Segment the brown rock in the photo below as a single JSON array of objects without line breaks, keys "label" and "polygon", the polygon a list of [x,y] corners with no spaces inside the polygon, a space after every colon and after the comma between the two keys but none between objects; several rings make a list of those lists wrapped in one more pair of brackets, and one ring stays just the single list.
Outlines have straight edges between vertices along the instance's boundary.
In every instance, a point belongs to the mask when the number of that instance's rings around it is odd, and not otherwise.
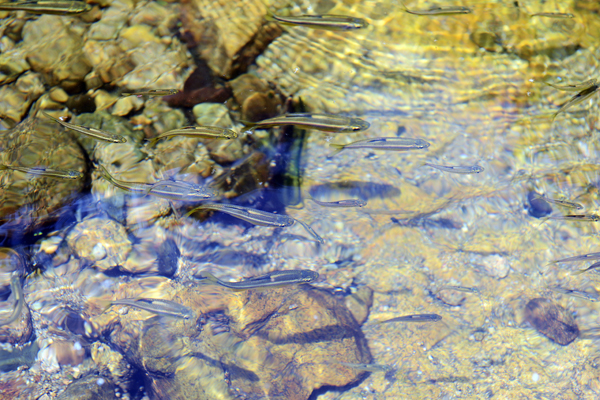
[{"label": "brown rock", "polygon": [[[187,4],[182,4],[180,17],[184,30],[183,36],[191,52],[196,56],[207,61],[211,68],[222,76],[230,78],[236,74],[244,71],[254,60],[257,55],[262,53],[269,43],[281,34],[281,28],[275,24],[264,24],[264,17],[266,13],[266,6],[261,0],[194,0]],[[238,11],[233,15],[230,10]]]},{"label": "brown rock", "polygon": [[83,52],[83,36],[81,32],[81,26],[65,19],[60,16],[45,15],[35,20],[27,22],[23,31],[23,46],[27,48],[26,59],[34,71],[42,73],[47,83],[51,86],[61,85],[67,91],[76,90],[83,79],[92,69],[87,58]]},{"label": "brown rock", "polygon": [[[2,228],[9,229],[18,228],[18,233],[22,234],[56,218],[69,210],[61,207],[85,186],[84,179],[73,180],[38,177],[33,178],[27,174],[10,171],[0,171],[0,222],[5,224]],[[0,149],[0,164],[12,164],[27,167],[45,167],[62,170],[86,171],[85,157],[78,143],[57,124],[45,118],[30,117],[12,129],[3,132],[3,140]]]},{"label": "brown rock", "polygon": [[51,350],[55,352],[57,360],[60,365],[68,365],[75,366],[81,364],[85,358],[85,350],[80,343],[71,341],[63,340],[57,340],[50,346]]},{"label": "brown rock", "polygon": [[184,84],[183,91],[176,94],[164,97],[164,100],[172,107],[192,107],[197,104],[206,102],[219,103],[223,102],[231,96],[231,90],[226,86],[216,81],[211,70],[205,62],[199,61],[197,67],[187,79]]},{"label": "brown rock", "polygon": [[[346,307],[343,300],[325,291],[306,285],[259,291],[234,292],[219,286],[192,284],[178,290],[165,281],[159,284],[161,293],[171,293],[169,299],[190,308],[195,314],[193,318],[187,319],[159,316],[142,318],[148,312],[130,309],[126,314],[119,314],[116,306],[94,319],[93,323],[112,343],[123,351],[129,362],[148,373],[147,389],[154,399],[203,399],[263,398],[294,400],[307,400],[314,390],[324,386],[344,386],[355,382],[365,373],[336,363],[370,363],[372,359],[366,341],[354,316]],[[117,297],[135,296],[133,282],[121,287]]]},{"label": "brown rock", "polygon": [[89,375],[71,383],[63,393],[56,397],[57,400],[115,400],[115,386],[108,378],[97,375]]},{"label": "brown rock", "polygon": [[579,330],[575,320],[569,311],[547,299],[543,298],[536,298],[529,301],[525,309],[525,319],[535,328],[541,333],[557,343],[563,345],[568,345],[577,338],[579,334]]}]

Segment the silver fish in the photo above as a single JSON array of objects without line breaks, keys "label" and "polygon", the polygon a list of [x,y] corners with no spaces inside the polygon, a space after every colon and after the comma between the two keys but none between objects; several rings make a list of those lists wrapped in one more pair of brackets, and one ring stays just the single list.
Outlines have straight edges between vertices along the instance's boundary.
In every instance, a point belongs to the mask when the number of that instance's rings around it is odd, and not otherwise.
[{"label": "silver fish", "polygon": [[542,17],[557,18],[564,19],[568,18],[572,18],[576,17],[573,14],[569,13],[562,13],[544,12],[540,12],[542,13],[537,13],[529,15],[532,17],[538,16]]},{"label": "silver fish", "polygon": [[591,87],[596,84],[597,79],[591,79],[586,81],[579,84],[566,85],[562,86],[557,85],[547,82],[545,82],[545,84],[562,91],[580,91],[585,90]]},{"label": "silver fish", "polygon": [[283,17],[269,13],[265,18],[269,21],[274,21],[285,25],[300,26],[316,29],[320,29],[336,31],[340,31],[361,29],[367,27],[368,23],[364,19],[341,15],[332,15],[328,14],[322,15],[307,15]]},{"label": "silver fish", "polygon": [[600,221],[600,217],[599,215],[591,214],[582,214],[580,215],[574,215],[552,216],[548,217],[545,219],[562,220],[583,221],[590,221],[595,222]]},{"label": "silver fish", "polygon": [[302,225],[305,230],[318,242],[322,244],[324,244],[325,243],[323,238],[318,235],[309,225],[299,220],[295,219],[295,221]]},{"label": "silver fish", "polygon": [[379,323],[400,322],[436,322],[441,320],[443,318],[439,315],[435,314],[419,314],[415,315],[409,315],[392,318],[387,320],[379,321]]},{"label": "silver fish", "polygon": [[43,115],[67,128],[84,134],[95,139],[112,143],[126,143],[127,139],[124,137],[116,134],[112,134],[101,130],[73,124],[65,122],[46,113],[42,112]]},{"label": "silver fish", "polygon": [[549,203],[557,204],[557,205],[569,208],[574,208],[578,210],[583,210],[584,208],[583,206],[577,203],[567,201],[563,200],[554,199],[546,197],[546,196],[539,195],[534,199],[540,199],[544,200]]},{"label": "silver fish", "polygon": [[327,207],[362,207],[366,205],[368,201],[360,199],[348,199],[329,202],[325,202],[321,201],[311,198],[312,201],[319,205]]},{"label": "silver fish", "polygon": [[110,302],[113,305],[122,305],[134,307],[157,314],[171,316],[184,319],[190,319],[194,314],[192,310],[178,303],[169,300],[149,298],[131,298],[129,299],[121,299]]},{"label": "silver fish", "polygon": [[273,288],[296,284],[309,283],[317,279],[319,275],[318,273],[310,270],[285,270],[283,271],[274,271],[264,275],[238,282],[229,282],[220,280],[210,273],[203,271],[197,276],[200,278],[204,278],[208,282],[220,285],[235,290],[244,290],[262,288]]},{"label": "silver fish", "polygon": [[198,210],[202,209],[220,211],[256,225],[274,227],[286,227],[291,226],[296,222],[293,218],[283,215],[276,214],[237,205],[213,203],[205,203],[200,206],[195,208],[186,214],[187,217]]},{"label": "silver fish", "polygon": [[595,84],[590,87],[578,93],[574,96],[562,106],[561,106],[559,110],[554,113],[552,119],[553,121],[559,113],[563,112],[569,108],[582,102],[594,95],[600,87],[598,84]]},{"label": "silver fish", "polygon": [[0,10],[5,11],[25,11],[30,13],[39,14],[70,15],[78,14],[89,11],[92,7],[83,1],[46,0],[26,1],[8,2],[0,3]]},{"label": "silver fish", "polygon": [[478,288],[466,287],[460,286],[446,285],[439,288],[438,291],[439,292],[443,290],[453,290],[461,292],[470,293],[478,293],[480,292]]},{"label": "silver fish", "polygon": [[190,182],[175,180],[162,180],[150,185],[146,191],[146,194],[152,194],[152,192],[160,192],[159,195],[161,194],[170,193],[170,199],[175,199],[185,201],[194,201],[208,199],[216,196],[215,192],[206,187]]},{"label": "silver fish", "polygon": [[585,299],[586,300],[594,302],[598,301],[599,297],[597,293],[595,294],[590,293],[576,290],[562,288],[560,287],[550,287],[548,288],[559,293],[576,297]]},{"label": "silver fish", "polygon": [[339,150],[339,151],[347,149],[371,149],[378,150],[401,151],[405,151],[421,149],[427,149],[431,144],[421,139],[386,137],[382,137],[380,138],[374,138],[356,141],[348,144],[338,144],[330,143],[330,146]]},{"label": "silver fish", "polygon": [[585,269],[577,271],[572,272],[571,275],[577,275],[593,270],[598,269],[600,266],[600,262],[596,262],[594,263]]},{"label": "silver fish", "polygon": [[158,96],[163,96],[176,94],[180,91],[176,89],[140,89],[142,90],[131,91],[127,91],[121,92],[121,96]]},{"label": "silver fish", "polygon": [[155,183],[134,182],[124,181],[114,178],[103,166],[98,164],[97,167],[103,177],[113,185],[123,190],[135,193],[146,195],[150,194],[159,197],[172,200],[192,202],[203,201],[213,197],[214,193],[209,189],[201,187],[198,189],[193,186],[187,186],[183,181],[162,181]]},{"label": "silver fish", "polygon": [[462,174],[470,174],[479,173],[485,170],[484,168],[478,165],[468,166],[447,166],[439,165],[428,163],[424,163],[424,165],[432,167],[440,170],[446,172]]},{"label": "silver fish", "polygon": [[4,165],[0,164],[0,170],[12,170],[34,175],[45,177],[60,179],[73,179],[73,180],[82,178],[84,176],[81,172],[73,170],[56,170],[44,167],[24,167],[18,166]]},{"label": "silver fish", "polygon": [[366,372],[386,372],[392,370],[392,367],[387,365],[375,364],[357,363],[335,362],[328,362],[327,364],[335,365],[336,364]]},{"label": "silver fish", "polygon": [[551,263],[568,262],[575,262],[580,261],[595,260],[600,259],[600,252],[596,252],[598,253],[592,253],[561,259],[552,261]]},{"label": "silver fish", "polygon": [[150,140],[149,145],[154,146],[156,142],[164,138],[172,136],[182,136],[195,138],[212,139],[230,139],[237,138],[238,134],[231,129],[211,126],[189,126],[186,127],[175,129],[165,132]]},{"label": "silver fish", "polygon": [[347,117],[331,114],[319,114],[297,113],[292,113],[253,123],[246,123],[254,129],[272,127],[277,126],[292,125],[307,129],[312,129],[330,132],[354,132],[363,131],[369,128],[370,124],[362,119],[351,117]]},{"label": "silver fish", "polygon": [[415,15],[426,16],[447,15],[464,14],[468,14],[472,12],[471,8],[466,7],[454,6],[445,6],[433,7],[427,10],[410,10],[402,3],[403,7],[406,12]]}]

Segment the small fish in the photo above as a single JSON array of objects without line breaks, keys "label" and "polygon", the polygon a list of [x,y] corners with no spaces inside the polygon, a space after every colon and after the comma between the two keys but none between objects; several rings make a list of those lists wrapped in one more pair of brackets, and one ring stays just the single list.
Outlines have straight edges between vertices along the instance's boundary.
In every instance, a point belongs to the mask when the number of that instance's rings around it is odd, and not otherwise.
[{"label": "small fish", "polygon": [[329,362],[326,364],[334,365],[336,364],[366,372],[386,372],[392,370],[392,367],[386,365],[376,364],[357,363],[335,362]]},{"label": "small fish", "polygon": [[198,277],[205,278],[207,282],[218,284],[225,287],[236,290],[242,290],[262,288],[274,288],[296,284],[310,283],[317,279],[319,275],[318,273],[310,270],[286,270],[282,271],[274,271],[264,275],[238,282],[228,282],[220,280],[213,275],[204,271],[200,273]]},{"label": "small fish", "polygon": [[124,137],[116,134],[112,134],[98,129],[86,127],[65,122],[46,113],[42,112],[43,115],[50,119],[51,119],[65,127],[76,131],[82,133],[95,139],[112,143],[126,143],[127,139]]},{"label": "small fish", "polygon": [[576,17],[572,14],[568,13],[562,13],[544,12],[540,12],[542,13],[537,13],[529,15],[532,17],[538,16],[542,17],[557,18],[565,19],[568,18],[572,18]]},{"label": "small fish", "polygon": [[292,113],[261,121],[254,123],[245,123],[253,129],[265,128],[277,126],[290,125],[298,126],[307,129],[313,129],[328,132],[353,132],[364,131],[370,127],[369,123],[361,119],[353,117],[347,117],[330,114],[319,114],[297,113]]},{"label": "small fish", "polygon": [[330,202],[325,202],[321,201],[311,198],[312,201],[319,205],[327,207],[362,207],[367,205],[367,201],[360,199],[348,199]]},{"label": "small fish", "polygon": [[557,85],[547,82],[545,82],[545,84],[562,91],[580,91],[588,89],[594,85],[596,84],[597,79],[591,79],[586,81],[579,84],[568,85],[562,86]]},{"label": "small fish", "polygon": [[325,243],[322,237],[321,237],[307,224],[299,220],[295,219],[296,223],[297,222],[304,227],[305,230],[317,241],[322,244],[324,244]]},{"label": "small fish", "polygon": [[152,184],[146,189],[146,194],[150,194],[154,191],[162,191],[163,194],[167,192],[172,194],[171,200],[175,196],[184,201],[191,201],[211,198],[216,196],[215,192],[206,187],[190,182],[175,180],[163,180]]},{"label": "small fish", "polygon": [[195,138],[212,139],[230,139],[237,138],[238,134],[233,130],[226,128],[207,126],[190,126],[176,129],[165,132],[150,140],[149,145],[154,146],[156,142],[164,138],[172,136],[182,136]]},{"label": "small fish", "polygon": [[10,316],[5,320],[0,320],[0,326],[9,325],[15,321],[21,316],[23,307],[25,302],[23,291],[20,280],[20,278],[17,274],[13,274],[10,280],[10,284],[12,293],[15,300],[15,305],[13,310]]},{"label": "small fish", "polygon": [[419,314],[415,315],[410,315],[402,316],[386,320],[380,321],[378,323],[401,322],[436,322],[441,320],[443,318],[439,315],[435,314]]},{"label": "small fish", "polygon": [[593,222],[600,221],[600,216],[593,214],[588,214],[586,215],[571,215],[557,216],[553,216],[547,217],[547,219],[560,220],[586,221],[591,221]]},{"label": "small fish", "polygon": [[30,13],[39,14],[71,15],[82,13],[91,10],[91,6],[83,1],[37,0],[39,1],[26,1],[8,2],[0,3],[0,10],[5,11],[25,11]]},{"label": "small fish", "polygon": [[600,86],[599,84],[595,84],[590,87],[578,93],[574,96],[562,106],[561,106],[559,110],[554,113],[552,118],[553,122],[558,114],[568,109],[569,108],[582,102],[594,95],[598,90]]},{"label": "small fish", "polygon": [[586,292],[569,289],[562,288],[558,287],[550,287],[548,288],[559,293],[576,297],[584,299],[590,301],[594,302],[598,301],[598,294],[593,294]]},{"label": "small fish", "polygon": [[73,170],[56,170],[48,168],[42,167],[25,167],[5,165],[0,164],[0,170],[12,170],[34,175],[52,178],[61,179],[73,179],[73,180],[82,178],[84,176],[82,172],[77,171]]},{"label": "small fish", "polygon": [[439,165],[428,163],[424,163],[424,165],[432,167],[440,170],[446,172],[462,174],[470,174],[479,173],[485,170],[484,168],[478,165],[468,166],[447,166]]},{"label": "small fish", "polygon": [[180,91],[176,89],[142,89],[135,91],[127,91],[121,92],[121,96],[152,96],[150,97],[159,96],[163,96],[176,94]]},{"label": "small fish", "polygon": [[134,307],[157,314],[171,316],[189,320],[194,314],[192,310],[178,303],[169,300],[149,298],[132,298],[130,299],[124,299],[116,300],[111,302],[112,305],[122,305]]},{"label": "small fish", "polygon": [[195,208],[186,214],[187,217],[199,209],[213,210],[223,212],[256,225],[274,227],[286,227],[291,226],[296,222],[293,218],[283,215],[276,214],[237,205],[213,203],[205,203],[200,206]]},{"label": "small fish", "polygon": [[480,292],[478,288],[465,287],[461,286],[446,285],[441,287],[438,290],[438,292],[445,290],[453,290],[461,292],[470,293],[478,293]]},{"label": "small fish", "polygon": [[594,263],[585,269],[577,271],[572,272],[571,275],[578,275],[592,270],[597,269],[600,267],[600,262],[596,262]]},{"label": "small fish", "polygon": [[596,252],[598,253],[591,253],[583,255],[575,256],[567,258],[551,261],[552,264],[556,263],[565,262],[575,262],[580,261],[595,260],[600,259],[600,252]]},{"label": "small fish", "polygon": [[411,14],[423,16],[448,15],[462,14],[466,14],[473,13],[471,9],[467,7],[453,6],[445,6],[433,7],[428,10],[410,10],[401,2],[406,12]]},{"label": "small fish", "polygon": [[541,195],[536,195],[538,196],[534,198],[536,199],[541,199],[546,201],[546,202],[555,204],[568,208],[574,208],[578,210],[581,210],[585,208],[580,204],[563,200],[554,199],[546,197]]},{"label": "small fish", "polygon": [[284,25],[301,26],[314,29],[319,29],[337,31],[353,30],[365,28],[369,25],[364,19],[340,15],[332,15],[328,14],[322,15],[310,15],[292,16],[284,17],[275,15],[269,12],[265,18],[269,21],[274,21]]},{"label": "small fish", "polygon": [[347,149],[373,149],[378,150],[401,151],[405,151],[421,149],[427,149],[431,144],[421,139],[402,138],[390,137],[382,137],[380,138],[375,138],[356,141],[348,144],[336,144],[330,143],[330,146],[339,150],[339,151]]},{"label": "small fish", "polygon": [[157,183],[130,182],[117,179],[112,176],[103,166],[98,164],[97,166],[103,178],[110,182],[113,185],[123,190],[135,193],[146,195],[150,194],[159,197],[172,200],[192,202],[207,200],[215,195],[211,190],[204,188],[200,190],[186,189],[186,185],[181,181],[161,181]]}]

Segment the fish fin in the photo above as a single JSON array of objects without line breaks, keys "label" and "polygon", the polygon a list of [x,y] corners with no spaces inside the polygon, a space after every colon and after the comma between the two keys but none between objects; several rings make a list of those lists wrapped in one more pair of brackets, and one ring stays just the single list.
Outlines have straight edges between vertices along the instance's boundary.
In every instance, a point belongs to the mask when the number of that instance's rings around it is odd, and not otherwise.
[{"label": "fish fin", "polygon": [[111,183],[114,183],[115,180],[114,179],[106,169],[105,167],[100,164],[95,164],[96,167],[99,171],[102,177]]}]

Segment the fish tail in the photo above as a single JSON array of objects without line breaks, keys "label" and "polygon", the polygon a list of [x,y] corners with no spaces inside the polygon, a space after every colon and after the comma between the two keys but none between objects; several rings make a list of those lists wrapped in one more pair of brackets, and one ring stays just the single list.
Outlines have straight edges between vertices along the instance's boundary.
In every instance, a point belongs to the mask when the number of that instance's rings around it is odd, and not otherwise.
[{"label": "fish tail", "polygon": [[150,147],[154,147],[157,142],[158,142],[159,138],[160,137],[157,137],[150,139],[148,143],[149,148]]},{"label": "fish tail", "polygon": [[270,21],[276,21],[276,18],[275,20],[274,15],[271,10],[269,10],[268,8],[267,13],[265,16],[265,20]]},{"label": "fish tail", "polygon": [[96,164],[96,166],[100,173],[102,177],[108,181],[112,184],[116,183],[115,182],[115,180],[106,169],[105,167],[100,164]]},{"label": "fish tail", "polygon": [[56,118],[48,114],[43,111],[40,112],[46,117],[56,122],[58,122],[60,121]]},{"label": "fish tail", "polygon": [[197,211],[201,210],[206,208],[202,206],[199,206],[194,208],[190,211],[188,212],[183,216],[188,217],[190,216]]},{"label": "fish tail", "polygon": [[334,151],[329,155],[326,157],[329,159],[333,158],[333,157],[345,149],[345,145],[342,144],[338,144],[330,143],[330,147],[337,149]]},{"label": "fish tail", "polygon": [[406,12],[407,10],[408,12],[408,9],[404,3],[402,2],[400,2],[400,3]]},{"label": "fish tail", "polygon": [[218,283],[218,279],[211,273],[207,271],[202,271],[194,277],[200,278],[201,282],[208,283]]},{"label": "fish tail", "polygon": [[258,124],[255,122],[254,122],[243,120],[238,121],[243,124],[246,127],[254,127]]},{"label": "fish tail", "polygon": [[0,170],[9,170],[10,168],[8,166],[1,164],[0,165]]}]

